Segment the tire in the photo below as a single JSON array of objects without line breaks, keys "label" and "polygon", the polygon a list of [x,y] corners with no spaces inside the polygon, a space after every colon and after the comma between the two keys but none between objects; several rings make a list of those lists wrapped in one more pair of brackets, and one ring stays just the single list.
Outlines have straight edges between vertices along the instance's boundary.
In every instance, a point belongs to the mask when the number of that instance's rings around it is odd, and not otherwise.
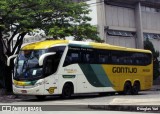
[{"label": "tire", "polygon": [[111,95],[115,95],[115,92],[110,92],[107,94]]},{"label": "tire", "polygon": [[101,96],[107,96],[108,95],[107,92],[102,92],[98,94]]},{"label": "tire", "polygon": [[102,92],[98,94],[101,96],[110,96],[115,95],[115,92]]},{"label": "tire", "polygon": [[132,88],[132,94],[134,95],[138,95],[138,93],[140,89],[140,84],[137,82],[135,82]]},{"label": "tire", "polygon": [[41,101],[45,100],[46,96],[44,95],[36,95],[36,98],[40,101]]},{"label": "tire", "polygon": [[63,87],[62,93],[61,97],[65,99],[67,99],[71,98],[71,96],[73,93],[73,88],[72,84],[66,83]]},{"label": "tire", "polygon": [[131,95],[132,93],[132,87],[130,82],[126,82],[124,86],[123,94],[127,95]]}]

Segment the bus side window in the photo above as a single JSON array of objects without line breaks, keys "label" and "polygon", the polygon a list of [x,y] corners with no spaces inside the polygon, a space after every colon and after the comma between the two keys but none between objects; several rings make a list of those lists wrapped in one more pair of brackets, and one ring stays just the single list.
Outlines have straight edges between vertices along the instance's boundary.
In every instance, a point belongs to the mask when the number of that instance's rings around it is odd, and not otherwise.
[{"label": "bus side window", "polygon": [[107,50],[97,50],[98,58],[98,64],[105,64],[109,63],[109,51]]},{"label": "bus side window", "polygon": [[124,54],[119,51],[111,51],[111,58],[112,62],[111,60],[112,64],[123,64],[121,63],[120,62],[120,58],[125,56],[123,55]]},{"label": "bus side window", "polygon": [[64,66],[70,65],[72,60],[71,61],[72,57],[71,59],[71,54],[69,53],[67,53],[64,63],[63,67]]},{"label": "bus side window", "polygon": [[88,64],[92,64],[96,63],[95,56],[94,54],[88,53],[83,53],[82,60],[83,58],[83,63]]},{"label": "bus side window", "polygon": [[45,63],[43,67],[44,67],[44,75],[47,76],[48,76],[54,73],[56,70],[54,62],[54,56],[49,56],[45,59]]},{"label": "bus side window", "polygon": [[83,55],[83,61],[86,63],[90,63],[91,59],[90,54],[86,53]]},{"label": "bus side window", "polygon": [[67,54],[65,59],[63,67],[64,66],[66,66],[72,64],[81,62],[80,61],[80,57],[81,59],[80,54],[81,53],[69,50]]},{"label": "bus side window", "polygon": [[95,60],[96,56],[94,52],[94,49],[88,48],[81,48],[81,50],[82,62],[85,64],[95,64],[96,62],[96,58]]},{"label": "bus side window", "polygon": [[106,63],[106,61],[104,57],[100,55],[99,56],[99,63],[103,63],[101,64]]},{"label": "bus side window", "polygon": [[80,60],[79,53],[72,53],[71,55],[72,59],[72,63],[79,63],[79,58]]},{"label": "bus side window", "polygon": [[151,54],[147,53],[143,53],[133,52],[131,57],[133,62],[132,64],[135,65],[143,65],[143,66],[147,65],[151,63]]}]

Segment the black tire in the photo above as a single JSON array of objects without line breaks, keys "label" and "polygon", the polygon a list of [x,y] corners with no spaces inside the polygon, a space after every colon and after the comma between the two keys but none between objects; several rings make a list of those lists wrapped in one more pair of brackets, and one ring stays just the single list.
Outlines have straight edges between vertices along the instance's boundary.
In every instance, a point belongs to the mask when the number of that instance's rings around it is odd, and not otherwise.
[{"label": "black tire", "polygon": [[135,82],[132,88],[132,94],[134,95],[138,95],[138,93],[140,89],[140,84],[137,82]]},{"label": "black tire", "polygon": [[65,99],[67,99],[71,98],[71,96],[73,93],[73,88],[72,84],[66,83],[63,87],[62,93],[61,97]]},{"label": "black tire", "polygon": [[40,101],[41,101],[45,100],[46,96],[44,95],[36,95],[36,98]]},{"label": "black tire", "polygon": [[98,94],[101,96],[107,96],[109,94],[106,92],[102,92]]},{"label": "black tire", "polygon": [[115,95],[115,92],[110,92],[107,94],[111,95]]},{"label": "black tire", "polygon": [[126,82],[124,86],[123,94],[127,95],[131,95],[132,93],[132,87],[130,82]]},{"label": "black tire", "polygon": [[115,92],[102,92],[98,94],[101,96],[108,96],[115,95]]}]

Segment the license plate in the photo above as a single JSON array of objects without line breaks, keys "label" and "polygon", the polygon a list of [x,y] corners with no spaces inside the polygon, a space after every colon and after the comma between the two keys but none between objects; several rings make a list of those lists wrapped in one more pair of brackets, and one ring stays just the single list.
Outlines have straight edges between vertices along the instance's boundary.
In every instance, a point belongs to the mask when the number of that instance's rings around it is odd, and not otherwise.
[{"label": "license plate", "polygon": [[27,91],[25,90],[21,90],[22,93],[27,93]]}]

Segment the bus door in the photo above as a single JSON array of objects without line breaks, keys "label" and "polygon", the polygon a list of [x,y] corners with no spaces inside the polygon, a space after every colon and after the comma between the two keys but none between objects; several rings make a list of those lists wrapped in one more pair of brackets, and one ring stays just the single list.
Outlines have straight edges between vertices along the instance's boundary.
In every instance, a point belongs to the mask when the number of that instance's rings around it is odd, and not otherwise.
[{"label": "bus door", "polygon": [[44,69],[45,81],[45,88],[44,86],[45,90],[45,94],[55,94],[53,93],[57,92],[57,82],[55,81],[57,81],[56,77],[57,79],[56,73],[58,66],[59,62],[57,61],[60,61],[55,59],[57,59],[56,55],[51,55],[53,56],[48,56],[45,61],[44,65]]}]

